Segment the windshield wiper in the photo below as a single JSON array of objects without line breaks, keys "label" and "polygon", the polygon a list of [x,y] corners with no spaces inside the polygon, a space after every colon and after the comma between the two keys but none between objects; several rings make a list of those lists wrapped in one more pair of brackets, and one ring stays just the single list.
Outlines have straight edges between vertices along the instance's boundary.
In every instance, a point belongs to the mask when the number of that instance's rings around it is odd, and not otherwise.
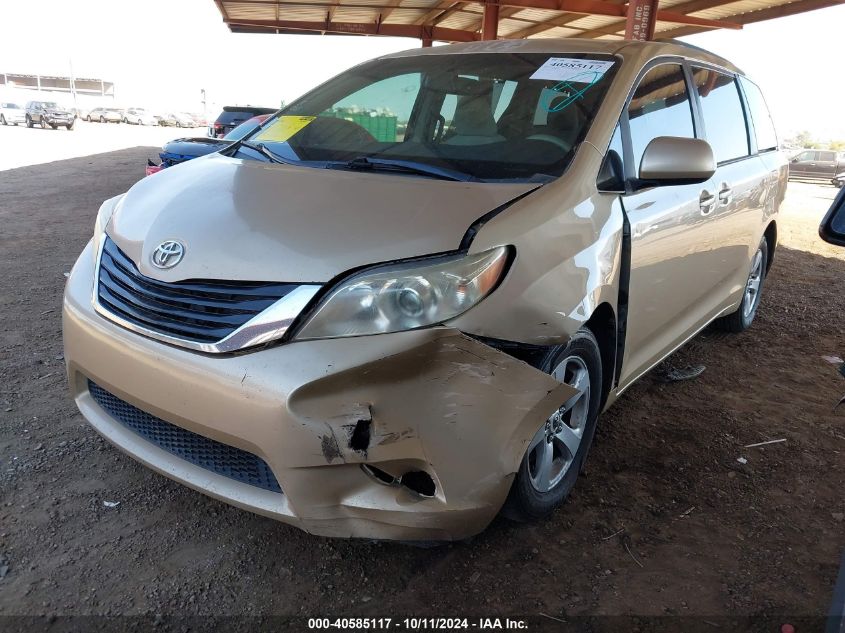
[{"label": "windshield wiper", "polygon": [[455,181],[478,181],[473,176],[459,171],[437,167],[423,163],[411,161],[375,158],[360,156],[346,162],[329,163],[327,167],[339,167],[356,170],[367,170],[390,171],[402,173],[423,175],[444,180]]},{"label": "windshield wiper", "polygon": [[291,161],[285,159],[278,154],[269,149],[264,143],[258,143],[254,144],[242,139],[229,148],[231,150],[236,150],[241,147],[246,147],[260,153],[274,163],[291,165],[296,164]]}]

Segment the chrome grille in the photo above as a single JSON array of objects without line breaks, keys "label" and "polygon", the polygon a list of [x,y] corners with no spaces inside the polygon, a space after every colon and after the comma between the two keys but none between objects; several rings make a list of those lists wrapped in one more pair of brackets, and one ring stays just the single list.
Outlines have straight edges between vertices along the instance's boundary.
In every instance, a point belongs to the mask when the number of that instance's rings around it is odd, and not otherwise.
[{"label": "chrome grille", "polygon": [[133,262],[107,236],[104,243],[100,261],[97,295],[101,307],[128,322],[155,332],[198,343],[212,343],[220,341],[276,302],[298,288],[300,284],[206,280],[195,280],[173,283],[164,282],[142,275]]}]

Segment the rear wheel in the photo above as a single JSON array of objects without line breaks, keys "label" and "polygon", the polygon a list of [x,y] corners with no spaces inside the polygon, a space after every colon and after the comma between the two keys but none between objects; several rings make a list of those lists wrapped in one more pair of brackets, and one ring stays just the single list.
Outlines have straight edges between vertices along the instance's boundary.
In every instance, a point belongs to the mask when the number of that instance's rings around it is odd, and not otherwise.
[{"label": "rear wheel", "polygon": [[503,510],[506,517],[523,521],[544,518],[564,502],[572,489],[582,468],[593,437],[602,397],[602,369],[600,349],[593,333],[588,328],[581,328],[564,348],[555,353],[548,365],[554,378],[575,388],[579,392],[576,397],[564,404],[541,425],[529,442]]},{"label": "rear wheel", "polygon": [[753,321],[760,301],[763,286],[767,271],[769,257],[767,240],[763,237],[751,261],[751,269],[746,284],[741,303],[736,311],[715,321],[715,325],[720,329],[737,334],[747,329]]},{"label": "rear wheel", "polygon": [[92,122],[92,118],[91,118],[90,114],[86,117],[86,121],[88,122]]},{"label": "rear wheel", "polygon": [[105,123],[106,121],[104,117],[102,116],[100,116],[99,121],[101,123]]}]

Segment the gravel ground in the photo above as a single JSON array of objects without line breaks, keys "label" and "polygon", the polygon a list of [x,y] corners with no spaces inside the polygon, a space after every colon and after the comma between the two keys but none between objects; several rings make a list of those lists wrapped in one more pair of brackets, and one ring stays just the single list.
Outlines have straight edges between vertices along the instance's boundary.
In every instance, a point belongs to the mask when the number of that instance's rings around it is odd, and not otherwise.
[{"label": "gravel ground", "polygon": [[[784,622],[827,613],[844,543],[845,411],[832,412],[845,384],[825,355],[845,355],[842,327],[845,252],[819,242],[815,229],[835,190],[819,185],[792,183],[780,227],[782,240],[753,329],[735,337],[707,330],[666,362],[673,367],[704,364],[707,370],[695,380],[667,385],[647,375],[602,418],[586,471],[567,505],[544,522],[520,525],[501,520],[470,541],[423,550],[399,544],[324,539],[224,505],[148,471],[100,439],[76,411],[64,383],[60,313],[63,278],[90,235],[100,201],[125,190],[139,178],[152,148],[138,148],[0,172],[0,587],[0,615],[136,615],[268,616],[272,615],[441,616],[462,614],[531,616],[548,623],[580,616],[697,616],[717,625],[723,616],[755,616],[755,622]],[[632,630],[655,630],[653,621],[627,620]],[[743,446],[780,437],[787,441],[752,449]],[[610,619],[593,622],[588,630],[611,630]],[[23,629],[37,624],[18,620]]]}]

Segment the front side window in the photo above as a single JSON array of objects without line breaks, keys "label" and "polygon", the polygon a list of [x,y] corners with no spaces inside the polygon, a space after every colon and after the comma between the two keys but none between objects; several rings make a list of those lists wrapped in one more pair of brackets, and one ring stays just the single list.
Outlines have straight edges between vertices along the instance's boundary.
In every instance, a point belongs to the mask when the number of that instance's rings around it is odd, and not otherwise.
[{"label": "front side window", "polygon": [[[489,181],[548,181],[561,175],[571,161],[598,110],[619,62],[609,55],[480,53],[455,55],[423,55],[376,60],[351,69],[291,104],[245,141],[240,155],[257,158],[248,148],[259,143],[287,161],[322,167],[345,168],[354,160],[359,168],[362,160],[398,162],[443,170],[465,179]],[[575,75],[556,69],[539,73],[544,77],[558,73],[562,79],[532,77],[552,58],[565,58],[595,69]]]},{"label": "front side window", "polygon": [[816,151],[804,151],[799,154],[796,158],[798,162],[812,162],[816,160]]},{"label": "front side window", "polygon": [[708,69],[696,68],[693,72],[693,79],[699,96],[707,139],[713,150],[717,163],[738,159],[749,155],[748,133],[746,127],[744,112],[737,85],[733,76]]},{"label": "front side window", "polygon": [[751,115],[758,151],[763,152],[778,149],[778,142],[774,124],[762,93],[758,86],[743,76],[739,78],[745,93]]},{"label": "front side window", "polygon": [[644,150],[650,141],[659,136],[694,138],[695,132],[692,115],[692,110],[682,65],[672,63],[658,65],[650,69],[641,80],[629,104],[628,110],[634,167],[638,172]]}]

